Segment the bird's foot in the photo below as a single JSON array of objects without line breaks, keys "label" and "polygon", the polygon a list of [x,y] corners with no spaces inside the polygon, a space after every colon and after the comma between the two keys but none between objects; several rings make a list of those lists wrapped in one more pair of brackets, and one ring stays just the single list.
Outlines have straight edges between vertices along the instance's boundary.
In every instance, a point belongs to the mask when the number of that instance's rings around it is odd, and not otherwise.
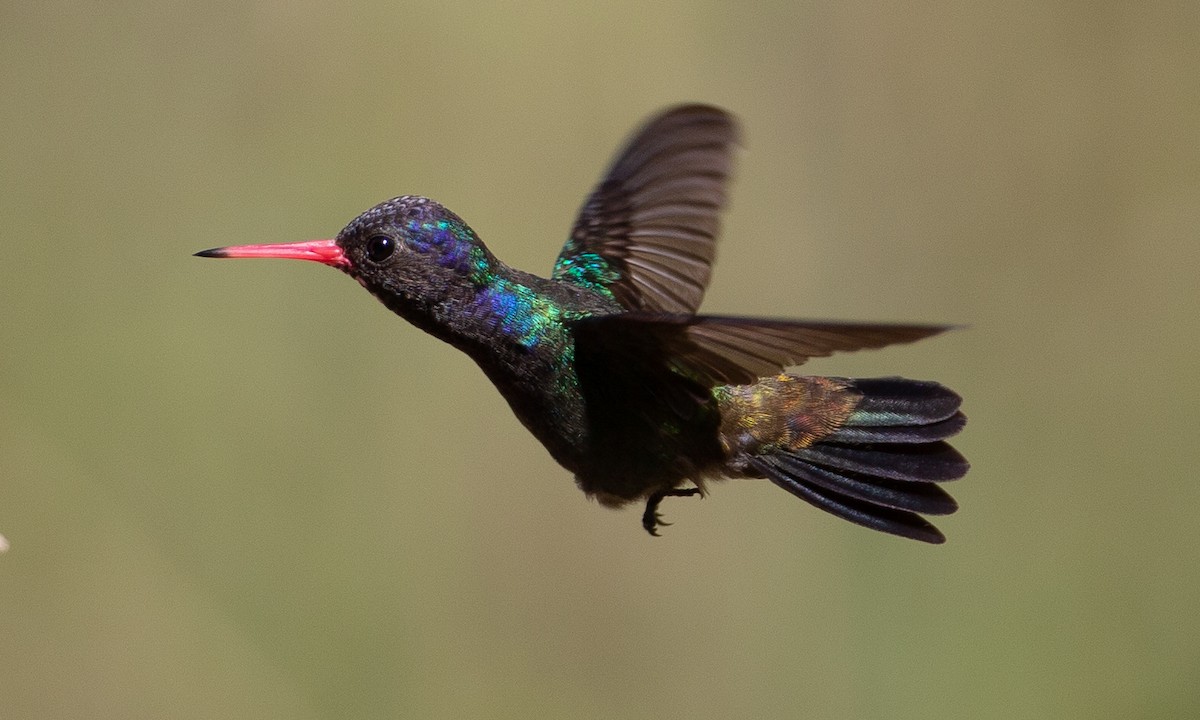
[{"label": "bird's foot", "polygon": [[700,488],[696,487],[689,488],[673,488],[656,492],[649,496],[642,519],[643,526],[651,536],[660,536],[657,530],[658,526],[668,526],[672,523],[663,521],[658,509],[660,503],[666,497],[687,497],[701,494]]}]

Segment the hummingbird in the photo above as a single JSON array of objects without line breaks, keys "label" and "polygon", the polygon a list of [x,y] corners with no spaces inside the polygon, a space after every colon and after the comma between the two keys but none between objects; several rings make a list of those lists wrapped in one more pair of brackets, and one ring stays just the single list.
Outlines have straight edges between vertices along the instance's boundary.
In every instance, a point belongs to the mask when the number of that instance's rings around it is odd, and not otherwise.
[{"label": "hummingbird", "polygon": [[943,543],[946,537],[923,516],[954,513],[958,505],[939,484],[962,477],[970,465],[947,441],[965,425],[958,395],[936,382],[890,377],[863,379],[801,375],[786,371],[814,357],[910,342],[941,333],[953,326],[789,320],[697,313],[710,277],[739,131],[735,118],[716,106],[689,104],[670,108],[649,119],[631,136],[582,206],[548,279],[501,263],[466,222],[435,200],[410,194],[386,200],[353,219],[335,238],[292,243],[222,247],[197,252],[200,257],[298,259],[318,262],[346,272],[395,314],[469,355],[494,384],[519,419],[588,496],[611,508],[643,501],[642,526],[653,536],[665,522],[658,511],[663,498],[705,495],[707,482],[724,478],[763,478],[822,510],[868,528],[929,543]]}]

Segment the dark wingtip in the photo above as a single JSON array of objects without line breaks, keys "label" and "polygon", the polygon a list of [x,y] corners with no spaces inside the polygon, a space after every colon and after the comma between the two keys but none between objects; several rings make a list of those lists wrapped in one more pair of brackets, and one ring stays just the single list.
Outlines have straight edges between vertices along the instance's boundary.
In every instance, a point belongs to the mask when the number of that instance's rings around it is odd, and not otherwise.
[{"label": "dark wingtip", "polygon": [[927,338],[950,332],[955,332],[968,329],[970,326],[963,324],[930,324],[926,325],[920,325],[908,326],[917,332],[913,340],[918,340]]},{"label": "dark wingtip", "polygon": [[213,248],[204,250],[194,253],[194,256],[199,257],[207,257],[220,258],[227,257],[225,250],[225,248]]}]

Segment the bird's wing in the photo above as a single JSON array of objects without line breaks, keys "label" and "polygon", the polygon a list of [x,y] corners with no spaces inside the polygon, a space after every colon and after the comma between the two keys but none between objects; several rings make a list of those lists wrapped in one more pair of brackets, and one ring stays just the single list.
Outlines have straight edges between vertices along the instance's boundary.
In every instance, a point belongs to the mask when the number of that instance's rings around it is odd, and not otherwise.
[{"label": "bird's wing", "polygon": [[577,344],[581,350],[611,349],[616,358],[643,358],[665,363],[681,374],[710,386],[721,384],[746,384],[787,367],[801,364],[810,358],[827,356],[835,352],[884,347],[891,344],[910,342],[937,334],[953,327],[945,325],[887,324],[784,320],[740,317],[641,313],[625,313],[584,319],[575,323]]},{"label": "bird's wing", "polygon": [[552,277],[611,294],[618,303],[631,310],[690,314],[698,308],[709,281],[719,227],[719,215],[726,201],[725,185],[731,171],[733,148],[737,141],[737,126],[732,116],[717,108],[699,104],[674,107],[651,119],[632,137],[583,205],[567,243],[556,261]]}]

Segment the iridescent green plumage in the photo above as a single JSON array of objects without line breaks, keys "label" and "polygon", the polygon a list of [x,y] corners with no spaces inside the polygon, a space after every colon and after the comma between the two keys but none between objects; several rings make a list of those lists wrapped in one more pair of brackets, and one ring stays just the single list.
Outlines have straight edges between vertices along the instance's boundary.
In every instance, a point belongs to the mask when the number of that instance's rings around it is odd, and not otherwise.
[{"label": "iridescent green plumage", "polygon": [[587,493],[609,507],[645,500],[644,527],[655,534],[662,497],[698,493],[707,480],[723,477],[764,477],[819,507],[869,527],[933,543],[943,537],[919,515],[952,512],[954,503],[935,483],[961,477],[968,465],[944,440],[963,427],[958,397],[938,384],[899,379],[859,380],[779,374],[784,367],[832,353],[912,341],[941,332],[945,326],[807,322],[695,314],[708,283],[737,133],[733,118],[717,108],[693,105],[674,108],[652,119],[633,137],[588,198],[548,280],[500,263],[460,217],[430,199],[405,195],[380,204],[357,217],[332,242],[216,249],[201,254],[224,257],[288,257],[317,260],[346,271],[396,313],[473,357],[521,420]]}]

